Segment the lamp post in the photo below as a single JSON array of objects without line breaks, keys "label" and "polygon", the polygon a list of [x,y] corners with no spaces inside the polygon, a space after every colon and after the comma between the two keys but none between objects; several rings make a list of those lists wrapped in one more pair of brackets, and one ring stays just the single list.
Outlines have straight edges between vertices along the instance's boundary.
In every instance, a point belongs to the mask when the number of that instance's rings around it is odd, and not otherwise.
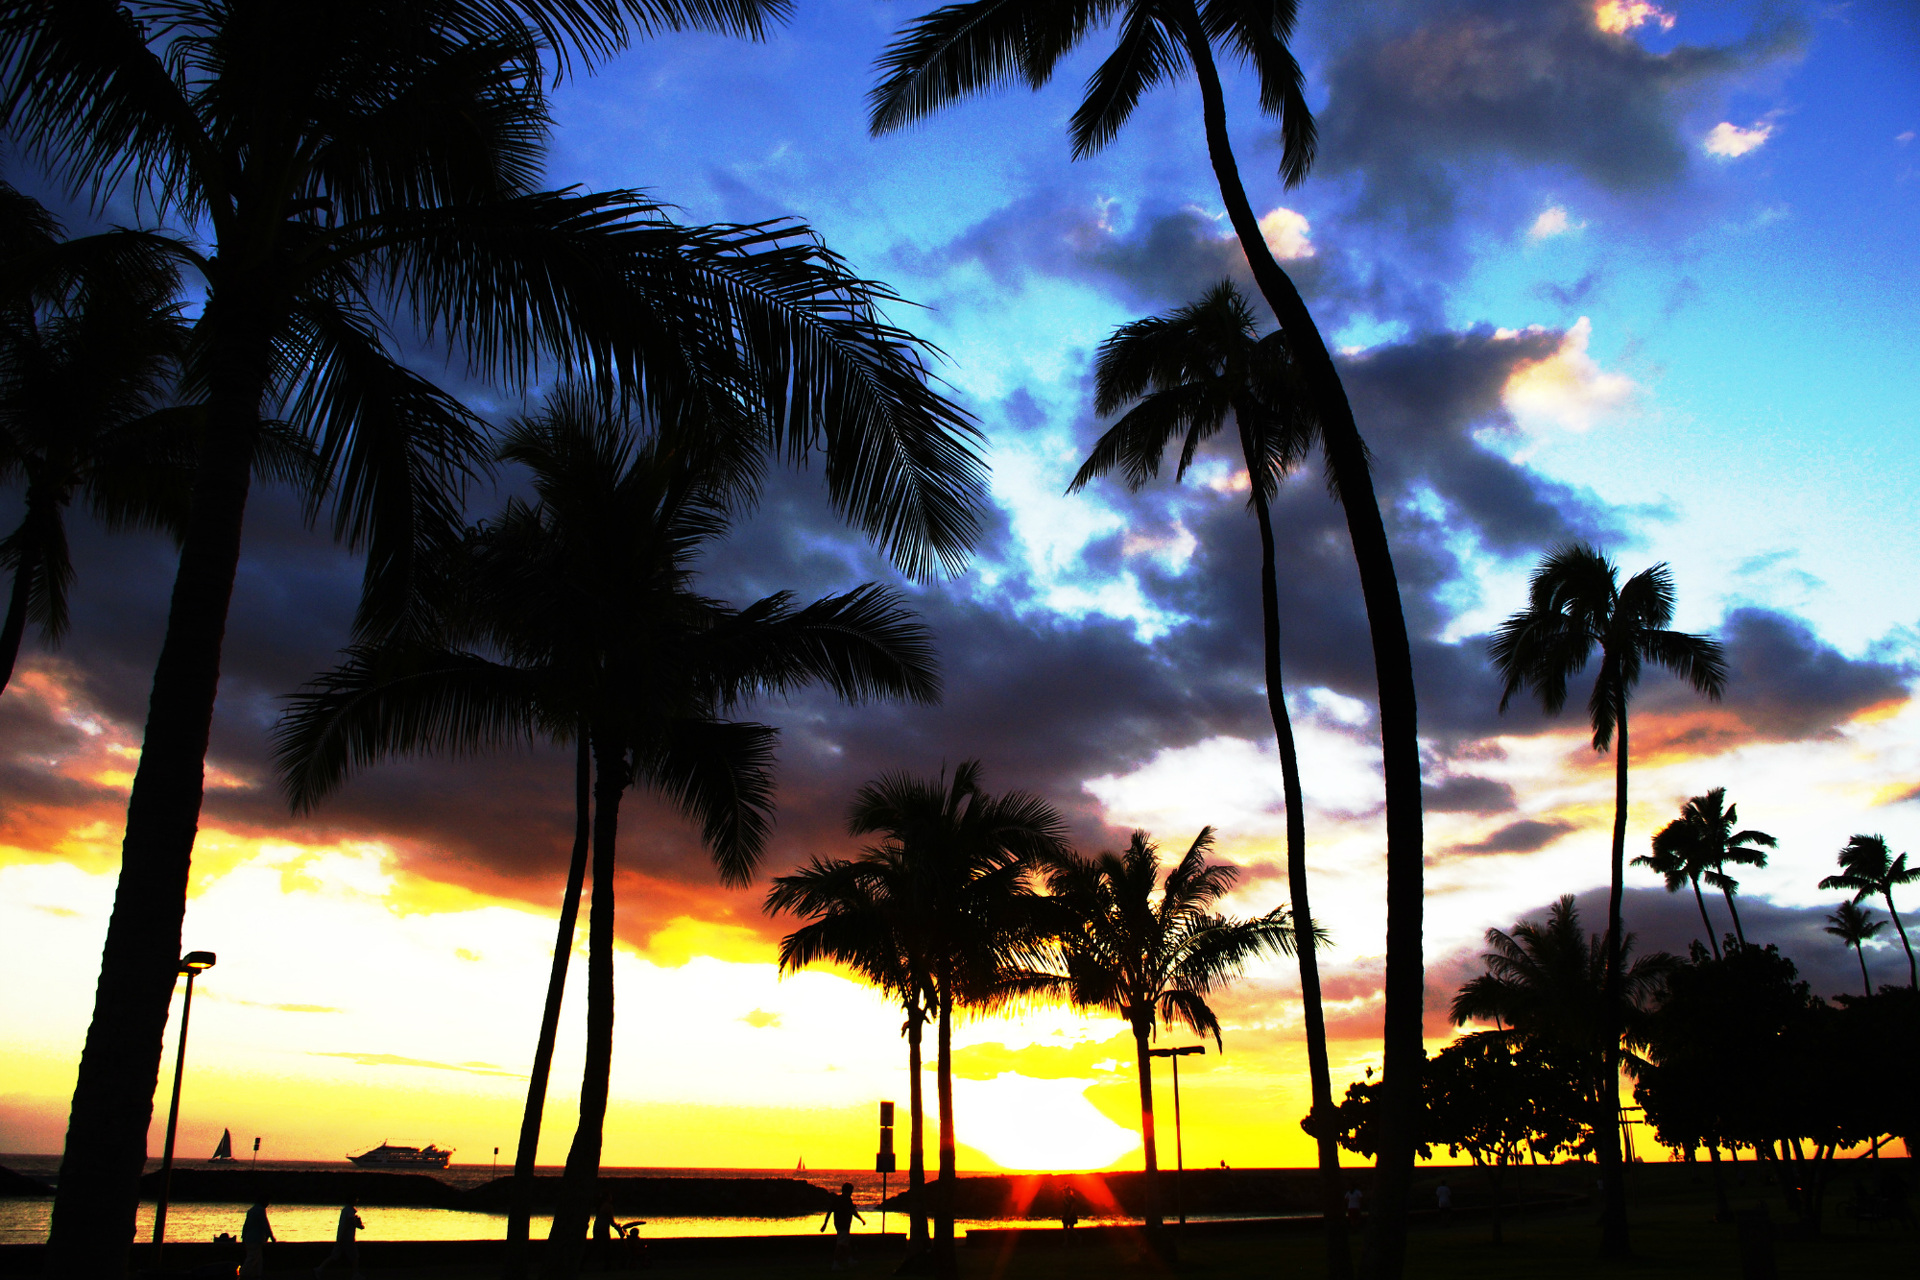
[{"label": "lamp post", "polygon": [[170,1177],[173,1160],[194,978],[201,972],[214,966],[217,958],[213,952],[195,951],[186,954],[178,963],[177,973],[186,975],[187,981],[164,1148],[160,1183],[156,1206],[153,1232],[154,1268],[159,1269],[164,1244]]},{"label": "lamp post", "polygon": [[1149,1049],[1149,1056],[1172,1059],[1176,1130],[1176,1211],[1180,1224],[1185,1225],[1186,1219],[1184,1210],[1183,1187],[1184,1162],[1182,1137],[1178,1063],[1180,1057],[1205,1053],[1204,1045]]}]

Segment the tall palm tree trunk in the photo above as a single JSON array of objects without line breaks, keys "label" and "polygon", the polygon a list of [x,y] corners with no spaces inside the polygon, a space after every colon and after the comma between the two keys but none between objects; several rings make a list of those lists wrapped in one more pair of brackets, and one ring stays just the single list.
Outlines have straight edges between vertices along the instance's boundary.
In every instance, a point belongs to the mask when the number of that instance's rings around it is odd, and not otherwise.
[{"label": "tall palm tree trunk", "polygon": [[568,1156],[560,1195],[542,1265],[543,1280],[570,1280],[579,1273],[589,1223],[596,1204],[605,1115],[610,1085],[614,1012],[613,950],[615,931],[614,877],[619,805],[631,777],[624,743],[597,729],[593,735],[595,770],[592,873],[593,885],[589,922],[587,1037],[577,1129]]},{"label": "tall palm tree trunk", "polygon": [[[204,789],[204,759],[208,749],[226,620],[237,570],[261,400],[268,381],[269,353],[265,339],[225,344],[210,373],[209,437],[196,474],[192,509],[180,556],[166,630],[154,677],[142,749],[128,804],[121,870],[103,952],[93,1015],[82,1051],[53,1211],[43,1274],[68,1280],[97,1280],[126,1273],[166,1021],[177,974],[189,869]],[[242,316],[232,305],[200,321],[248,336],[274,332],[265,310]]]},{"label": "tall palm tree trunk", "polygon": [[1281,763],[1287,830],[1287,870],[1310,1068],[1311,1112],[1315,1120],[1321,1195],[1330,1280],[1346,1280],[1351,1274],[1351,1260],[1341,1191],[1338,1141],[1333,1129],[1329,1056],[1307,881],[1303,795],[1296,744],[1284,696],[1275,547],[1268,503],[1263,499],[1255,502],[1262,547],[1262,591],[1267,697]]},{"label": "tall palm tree trunk", "polygon": [[1623,990],[1622,958],[1625,839],[1627,818],[1629,746],[1625,689],[1616,692],[1616,810],[1613,825],[1604,996],[1602,1070],[1594,1132],[1602,1179],[1601,1256],[1609,1259],[1625,1258],[1629,1253],[1620,1129],[1619,1080]]},{"label": "tall palm tree trunk", "polygon": [[945,1280],[957,1275],[957,1260],[955,1256],[955,1198],[957,1175],[956,1146],[952,1084],[952,1054],[951,1033],[953,998],[950,982],[943,985],[938,995],[937,1054],[937,1097],[939,1129],[938,1170],[939,1193],[936,1199],[934,1230],[934,1273]]},{"label": "tall palm tree trunk", "polygon": [[37,555],[31,545],[22,548],[20,561],[16,568],[4,625],[0,627],[0,692],[4,691],[10,681],[23,640],[33,577],[37,569]]},{"label": "tall palm tree trunk", "polygon": [[920,998],[916,998],[908,1003],[909,1099],[910,1118],[909,1159],[910,1252],[925,1250],[928,1238],[925,1184],[924,1139],[923,1057],[922,1050],[924,1019]]},{"label": "tall palm tree trunk", "polygon": [[1692,876],[1691,884],[1702,921],[1704,930],[1715,960],[1721,959],[1717,940],[1707,912],[1704,905],[1704,898],[1699,886],[1699,876]]},{"label": "tall palm tree trunk", "polygon": [[1894,905],[1889,887],[1883,894],[1891,918],[1900,937],[1909,962],[1910,972],[1910,985],[1916,989],[1920,989],[1920,969],[1916,969],[1914,952],[1903,924]]},{"label": "tall palm tree trunk", "polygon": [[509,1207],[507,1260],[503,1270],[504,1280],[523,1280],[530,1272],[529,1223],[538,1144],[568,969],[576,931],[578,910],[591,844],[591,749],[587,727],[580,726],[576,748],[576,831],[545,1001],[516,1154]]},{"label": "tall palm tree trunk", "polygon": [[1873,994],[1870,978],[1864,960],[1864,952],[1862,942],[1856,938],[1854,944],[1863,980],[1863,985],[1866,996],[1871,998]]},{"label": "tall palm tree trunk", "polygon": [[1146,1229],[1151,1233],[1158,1233],[1163,1225],[1159,1191],[1154,1106],[1153,1102],[1149,1035],[1150,1023],[1144,1024],[1136,1017],[1133,1027],[1137,1053],[1144,1163],[1143,1182],[1144,1207],[1143,1218]]},{"label": "tall palm tree trunk", "polygon": [[1744,932],[1737,910],[1733,890],[1729,887],[1723,886],[1722,891],[1729,909],[1735,929],[1736,938],[1739,944],[1744,947],[1746,943]]},{"label": "tall palm tree trunk", "polygon": [[1182,35],[1202,93],[1208,149],[1223,201],[1259,288],[1315,387],[1324,449],[1346,519],[1367,613],[1378,688],[1387,844],[1387,910],[1382,1115],[1374,1184],[1375,1210],[1369,1218],[1363,1272],[1379,1280],[1402,1274],[1419,1102],[1419,1077],[1423,1056],[1423,828],[1416,698],[1409,640],[1390,548],[1373,487],[1366,449],[1333,361],[1303,299],[1267,246],[1244,189],[1231,148],[1221,87],[1210,47],[1190,5],[1183,13]]}]

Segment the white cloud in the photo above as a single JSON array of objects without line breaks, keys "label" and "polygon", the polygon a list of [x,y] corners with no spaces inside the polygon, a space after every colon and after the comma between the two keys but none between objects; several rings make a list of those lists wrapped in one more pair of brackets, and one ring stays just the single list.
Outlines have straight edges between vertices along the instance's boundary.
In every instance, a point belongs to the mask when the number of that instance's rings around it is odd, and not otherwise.
[{"label": "white cloud", "polygon": [[1602,0],[1594,8],[1596,25],[1603,31],[1613,34],[1625,34],[1643,25],[1652,24],[1664,31],[1672,29],[1677,21],[1676,15],[1647,0]]},{"label": "white cloud", "polygon": [[1536,243],[1585,228],[1586,222],[1572,220],[1565,207],[1554,205],[1541,212],[1531,225],[1527,233],[1528,239]]},{"label": "white cloud", "polygon": [[1768,141],[1774,130],[1773,123],[1762,120],[1747,128],[1743,128],[1724,121],[1716,125],[1706,136],[1703,145],[1708,154],[1724,159],[1737,158],[1755,150]]},{"label": "white cloud", "polygon": [[1260,219],[1259,226],[1268,245],[1278,259],[1285,261],[1314,256],[1315,249],[1309,238],[1310,224],[1304,215],[1284,207],[1277,207]]},{"label": "white cloud", "polygon": [[1582,317],[1565,332],[1559,347],[1551,356],[1517,367],[1504,387],[1504,402],[1517,421],[1528,430],[1549,427],[1585,432],[1597,421],[1628,406],[1640,390],[1626,375],[1604,372],[1588,352],[1592,329],[1589,317]]},{"label": "white cloud", "polygon": [[1907,130],[1900,133],[1895,136],[1895,141],[1903,146],[1912,142],[1916,136],[1915,130]]}]

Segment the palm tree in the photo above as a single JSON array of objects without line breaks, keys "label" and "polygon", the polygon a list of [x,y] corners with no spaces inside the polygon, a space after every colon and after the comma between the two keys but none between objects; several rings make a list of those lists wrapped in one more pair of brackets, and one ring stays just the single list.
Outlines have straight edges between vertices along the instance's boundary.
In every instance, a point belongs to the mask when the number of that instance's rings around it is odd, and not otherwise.
[{"label": "palm tree", "polygon": [[188,331],[177,310],[178,272],[147,236],[118,232],[69,240],[39,202],[0,182],[0,482],[25,482],[21,523],[0,542],[0,565],[13,570],[13,583],[0,633],[0,691],[9,683],[29,619],[51,647],[64,637],[73,572],[64,514],[77,495],[110,528],[145,527],[178,531],[186,517],[186,482],[191,473],[193,415],[169,405],[168,396]]},{"label": "palm tree", "polygon": [[1837,854],[1842,873],[1821,879],[1821,889],[1853,890],[1855,904],[1876,893],[1883,898],[1909,961],[1911,986],[1920,990],[1920,969],[1916,969],[1913,949],[1894,904],[1892,893],[1894,887],[1920,881],[1920,867],[1908,868],[1906,854],[1893,855],[1882,835],[1855,834]]},{"label": "palm tree", "polygon": [[1490,950],[1482,955],[1485,971],[1462,985],[1452,1001],[1449,1018],[1458,1027],[1473,1021],[1494,1021],[1515,1045],[1530,1045],[1580,1083],[1595,1147],[1603,1152],[1619,1135],[1618,1066],[1622,1039],[1638,1041],[1645,1012],[1673,961],[1661,952],[1630,960],[1632,935],[1615,940],[1585,933],[1571,894],[1550,907],[1545,923],[1522,922],[1509,931],[1490,929],[1485,936]]},{"label": "palm tree", "polygon": [[355,767],[384,756],[425,751],[465,752],[539,738],[562,739],[584,724],[594,763],[587,1053],[577,1128],[543,1272],[557,1278],[576,1269],[594,1197],[611,1066],[614,863],[621,797],[630,784],[645,783],[698,823],[724,882],[745,884],[765,846],[772,806],[772,727],[727,718],[749,698],[823,683],[848,701],[890,696],[930,702],[938,695],[928,635],[889,592],[871,585],[797,609],[784,592],[737,610],[694,592],[693,560],[724,529],[738,474],[641,436],[634,422],[599,412],[591,392],[557,394],[544,414],[514,424],[500,454],[528,470],[539,503],[510,502],[504,515],[473,538],[471,567],[458,583],[438,647],[411,634],[354,648],[347,662],[303,690],[278,733],[278,758],[296,809],[310,808]]},{"label": "palm tree", "polygon": [[908,1051],[910,1133],[909,1156],[910,1252],[921,1253],[928,1247],[924,1160],[923,1033],[935,1003],[924,923],[915,916],[914,867],[903,849],[873,849],[860,859],[811,860],[807,868],[775,879],[765,903],[769,913],[791,912],[808,920],[781,940],[781,973],[820,963],[842,964],[902,1004]]},{"label": "palm tree", "polygon": [[[1549,714],[1559,713],[1566,701],[1569,683],[1598,653],[1598,670],[1588,704],[1594,750],[1606,752],[1616,735],[1615,798],[1607,936],[1611,945],[1621,941],[1628,789],[1628,704],[1645,666],[1650,663],[1669,670],[1712,699],[1720,698],[1727,674],[1721,646],[1711,638],[1667,629],[1674,611],[1675,591],[1667,565],[1654,565],[1620,585],[1616,566],[1594,547],[1575,542],[1548,553],[1530,579],[1528,608],[1503,622],[1490,645],[1491,660],[1504,683],[1500,709],[1504,712],[1520,689],[1530,686]],[[1629,1249],[1618,1129],[1612,1126],[1597,1142],[1604,1190],[1602,1256],[1624,1257]],[[1624,1017],[1623,959],[1616,957],[1608,968],[1609,1000]],[[1606,1040],[1612,1068],[1611,1097],[1618,1098],[1619,1026]]]},{"label": "palm tree", "polygon": [[[1234,157],[1214,51],[1216,41],[1254,69],[1262,113],[1281,120],[1281,175],[1289,188],[1303,180],[1313,160],[1316,130],[1304,96],[1304,76],[1289,47],[1299,0],[1114,0],[1094,6],[1050,0],[961,0],[914,20],[880,59],[881,82],[870,92],[870,127],[875,134],[901,128],[964,96],[1016,81],[1043,88],[1061,59],[1099,28],[1118,25],[1116,47],[1089,79],[1070,128],[1075,158],[1103,149],[1117,135],[1146,91],[1191,69],[1201,91],[1205,136],[1217,186],[1258,288],[1277,320],[1313,404],[1332,488],[1344,508],[1366,607],[1377,675],[1387,829],[1388,905],[1382,1125],[1365,1269],[1374,1276],[1397,1276],[1402,1270],[1424,1048],[1422,1038],[1423,835],[1417,709],[1410,644],[1390,548],[1373,485],[1368,450],[1326,344],[1295,284],[1276,260],[1259,226]],[[1329,1250],[1329,1273],[1338,1279],[1351,1269],[1347,1257]]]},{"label": "palm tree", "polygon": [[848,813],[849,834],[880,837],[859,862],[871,878],[878,868],[898,864],[902,872],[888,890],[925,956],[926,981],[936,1027],[936,1085],[938,1116],[938,1193],[933,1198],[934,1226],[931,1261],[940,1276],[956,1275],[953,1190],[957,1174],[952,1082],[952,1021],[958,1008],[993,1008],[1050,985],[1037,971],[1043,955],[1043,921],[1029,880],[1037,860],[1060,854],[1066,848],[1063,822],[1053,807],[1031,793],[1016,790],[993,796],[983,790],[979,760],[967,760],[948,777],[922,778],[898,771],[884,774],[860,788]]},{"label": "palm tree", "polygon": [[1633,865],[1644,865],[1664,876],[1669,893],[1676,892],[1682,884],[1691,883],[1710,946],[1716,958],[1721,954],[1698,887],[1702,879],[1724,893],[1739,943],[1746,943],[1733,898],[1739,883],[1727,876],[1724,869],[1727,863],[1765,867],[1767,856],[1764,850],[1776,847],[1775,837],[1758,830],[1733,831],[1738,819],[1737,805],[1725,805],[1725,788],[1716,788],[1686,801],[1679,817],[1653,836],[1651,854],[1633,858]]},{"label": "palm tree", "polygon": [[1261,546],[1261,589],[1267,701],[1280,759],[1287,824],[1287,862],[1291,916],[1298,934],[1293,950],[1300,968],[1312,1098],[1311,1119],[1318,1146],[1323,1216],[1333,1256],[1348,1256],[1337,1134],[1317,1131],[1334,1106],[1316,950],[1307,937],[1311,919],[1307,872],[1303,798],[1297,750],[1285,699],[1275,549],[1270,507],[1281,480],[1298,463],[1312,439],[1285,344],[1277,332],[1259,337],[1252,308],[1231,282],[1221,282],[1196,302],[1170,314],[1124,325],[1103,344],[1096,362],[1096,408],[1103,416],[1128,410],[1102,437],[1068,488],[1073,493],[1097,477],[1119,469],[1133,491],[1157,475],[1164,455],[1179,440],[1181,453],[1175,479],[1183,478],[1202,443],[1221,431],[1231,415],[1250,482],[1249,507],[1257,519]]},{"label": "palm tree", "polygon": [[1870,998],[1874,993],[1864,958],[1864,943],[1873,938],[1884,929],[1886,922],[1873,919],[1871,910],[1862,908],[1853,901],[1847,901],[1827,917],[1828,923],[1823,930],[1856,950],[1862,976],[1864,992]]},{"label": "palm tree", "polygon": [[637,33],[693,27],[756,36],[785,11],[779,0],[336,0],[321,23],[308,7],[246,0],[30,0],[0,14],[0,110],[21,147],[74,189],[117,195],[205,235],[204,251],[179,240],[168,251],[200,277],[204,300],[188,362],[188,390],[206,405],[206,429],[126,825],[122,873],[76,1088],[49,1241],[49,1274],[94,1277],[124,1271],[204,781],[204,761],[256,447],[267,419],[290,421],[315,448],[332,482],[334,533],[369,552],[359,634],[374,635],[403,608],[420,549],[457,523],[460,485],[483,458],[477,418],[397,359],[389,321],[443,342],[477,375],[518,387],[550,369],[590,369],[605,390],[624,386],[655,411],[704,400],[709,417],[795,459],[819,446],[833,503],[912,572],[959,564],[975,533],[980,471],[964,416],[926,385],[921,345],[878,316],[888,291],[854,276],[801,225],[682,228],[637,194],[541,190],[548,77],[608,57]]},{"label": "palm tree", "polygon": [[[1059,941],[1068,995],[1077,1006],[1108,1009],[1129,1022],[1136,1048],[1145,1172],[1145,1223],[1150,1232],[1162,1228],[1149,1048],[1161,1023],[1179,1022],[1198,1035],[1212,1034],[1222,1048],[1221,1026],[1206,997],[1241,974],[1248,962],[1269,951],[1291,953],[1296,945],[1295,922],[1285,905],[1251,921],[1219,915],[1215,907],[1239,877],[1235,866],[1207,863],[1214,830],[1206,826],[1162,882],[1159,852],[1145,831],[1135,831],[1125,853],[1106,852],[1091,860],[1066,852],[1049,861],[1047,881],[1068,922]],[[1310,947],[1316,932],[1307,926]]]}]

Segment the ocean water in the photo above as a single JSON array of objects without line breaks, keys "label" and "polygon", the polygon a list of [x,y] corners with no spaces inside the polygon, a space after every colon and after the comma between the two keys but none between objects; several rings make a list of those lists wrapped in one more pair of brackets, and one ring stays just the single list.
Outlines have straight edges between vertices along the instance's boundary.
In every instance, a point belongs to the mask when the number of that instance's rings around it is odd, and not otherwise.
[{"label": "ocean water", "polygon": [[[504,1239],[506,1226],[505,1214],[439,1208],[362,1206],[365,1240],[451,1240]],[[776,1170],[609,1168],[602,1171],[611,1176],[729,1178],[793,1178],[832,1190],[852,1182],[856,1206],[868,1221],[854,1225],[856,1232],[879,1232],[883,1176],[868,1170]],[[698,1237],[816,1233],[822,1225],[819,1215],[765,1218],[694,1216],[648,1218],[641,1234],[656,1237]],[[221,1231],[238,1235],[248,1204],[171,1201],[168,1208],[167,1237],[170,1241],[210,1240]],[[286,1205],[270,1207],[269,1216],[277,1238],[291,1241],[333,1240],[339,1206]],[[44,1242],[48,1232],[52,1201],[0,1199],[0,1244]],[[477,1187],[511,1170],[485,1165],[454,1165],[443,1171],[424,1171],[458,1189]],[[58,1156],[0,1154],[0,1166],[49,1181],[58,1172]],[[344,1161],[262,1161],[256,1167],[263,1171],[311,1172],[351,1170]],[[151,1239],[154,1204],[140,1204],[135,1239]],[[960,1220],[956,1228],[1008,1226],[1008,1220]],[[886,1176],[885,1191],[895,1194],[906,1186],[905,1173]],[[906,1226],[903,1214],[886,1214],[886,1230],[900,1233]],[[544,1238],[551,1220],[538,1214],[532,1220],[533,1235]],[[176,1162],[176,1168],[205,1168],[204,1161]],[[541,1167],[541,1174],[559,1175],[559,1167]],[[158,1160],[150,1160],[148,1170],[158,1169]],[[243,1160],[230,1167],[249,1167]]]}]

